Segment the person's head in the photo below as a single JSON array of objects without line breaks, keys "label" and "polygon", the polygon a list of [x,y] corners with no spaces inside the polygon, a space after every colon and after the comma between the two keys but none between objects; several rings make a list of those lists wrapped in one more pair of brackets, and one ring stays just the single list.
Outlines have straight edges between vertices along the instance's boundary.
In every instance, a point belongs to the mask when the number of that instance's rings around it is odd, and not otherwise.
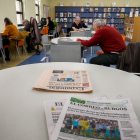
[{"label": "person's head", "polygon": [[28,21],[26,18],[24,21],[23,19],[23,25],[25,26]]},{"label": "person's head", "polygon": [[47,20],[50,21],[51,19],[51,17],[48,17]]},{"label": "person's head", "polygon": [[81,19],[81,22],[85,22],[85,20],[83,19]]},{"label": "person's head", "polygon": [[80,22],[80,17],[76,16],[78,17],[75,17],[75,23],[78,25]]},{"label": "person's head", "polygon": [[106,24],[104,20],[105,19],[97,19],[93,22],[93,26],[95,30],[95,32],[100,29]]},{"label": "person's head", "polygon": [[4,17],[4,24],[5,26],[9,25],[13,25],[13,24],[10,19],[6,17],[5,19]]}]

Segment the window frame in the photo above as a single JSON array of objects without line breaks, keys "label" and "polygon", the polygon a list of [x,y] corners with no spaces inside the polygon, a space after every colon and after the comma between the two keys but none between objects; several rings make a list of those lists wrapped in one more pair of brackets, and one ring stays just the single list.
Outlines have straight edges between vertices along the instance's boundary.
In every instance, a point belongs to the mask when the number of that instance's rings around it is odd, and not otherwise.
[{"label": "window frame", "polygon": [[[15,1],[20,1],[21,2],[21,6],[22,12],[16,11],[16,15],[19,14],[23,15],[22,16],[22,19],[24,19],[23,12],[23,1],[21,0],[17,0]],[[17,24],[17,26],[23,26],[23,24]]]},{"label": "window frame", "polygon": [[[38,16],[39,22],[39,23],[37,23],[38,25],[40,22],[40,18],[39,11],[39,2],[37,5],[35,2],[35,13],[36,11],[36,5],[38,8],[38,14],[35,15]],[[36,18],[36,20],[37,20],[37,19]]]}]

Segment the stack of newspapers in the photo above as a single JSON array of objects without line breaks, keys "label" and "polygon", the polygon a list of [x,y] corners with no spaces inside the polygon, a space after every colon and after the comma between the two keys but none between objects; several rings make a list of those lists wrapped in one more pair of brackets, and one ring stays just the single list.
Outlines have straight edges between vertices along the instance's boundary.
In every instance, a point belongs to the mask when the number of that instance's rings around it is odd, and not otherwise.
[{"label": "stack of newspapers", "polygon": [[115,97],[109,98],[107,96],[103,95],[103,96],[91,99],[87,99],[79,97],[68,97],[67,99],[61,100],[44,101],[45,110],[47,126],[48,130],[49,138],[51,140],[100,140],[98,139],[105,140],[140,140],[140,126],[137,118],[135,113],[130,99],[125,99],[121,96],[119,95]]}]

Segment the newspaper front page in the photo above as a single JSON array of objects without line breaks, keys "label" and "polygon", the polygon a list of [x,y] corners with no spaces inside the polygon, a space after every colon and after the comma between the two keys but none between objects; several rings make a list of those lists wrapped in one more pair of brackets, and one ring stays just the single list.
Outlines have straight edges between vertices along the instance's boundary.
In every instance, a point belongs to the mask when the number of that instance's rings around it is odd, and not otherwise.
[{"label": "newspaper front page", "polygon": [[53,132],[51,136],[51,140],[90,140],[94,139],[95,140],[99,139],[108,140],[140,140],[140,126],[137,118],[134,112],[130,99],[108,100],[95,100],[83,99],[75,97],[71,97],[66,100],[66,101],[58,121]]},{"label": "newspaper front page", "polygon": [[84,70],[45,70],[34,86],[33,88],[40,90],[57,91],[66,92],[81,92],[88,93],[93,91],[89,76],[88,71]]},{"label": "newspaper front page", "polygon": [[[49,139],[51,138],[51,134],[52,134],[56,124],[58,120],[64,105],[65,105],[65,99],[61,100],[48,100],[44,101],[45,112],[47,125],[49,137]],[[102,95],[102,96],[94,98],[92,99],[97,100],[103,100],[118,99],[122,99],[122,96],[120,95],[118,95],[114,97],[109,98],[105,95]]]}]

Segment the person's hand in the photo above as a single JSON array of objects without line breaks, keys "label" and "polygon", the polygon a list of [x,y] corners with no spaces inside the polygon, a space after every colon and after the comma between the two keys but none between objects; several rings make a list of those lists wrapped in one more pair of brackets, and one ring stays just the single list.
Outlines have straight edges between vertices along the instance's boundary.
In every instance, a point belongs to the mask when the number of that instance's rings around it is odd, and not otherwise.
[{"label": "person's hand", "polygon": [[81,39],[77,38],[76,41],[79,41]]},{"label": "person's hand", "polygon": [[83,30],[84,30],[83,26],[82,29]]},{"label": "person's hand", "polygon": [[75,27],[72,27],[73,30],[75,30]]},{"label": "person's hand", "polygon": [[81,29],[80,27],[79,31],[83,30]]}]

